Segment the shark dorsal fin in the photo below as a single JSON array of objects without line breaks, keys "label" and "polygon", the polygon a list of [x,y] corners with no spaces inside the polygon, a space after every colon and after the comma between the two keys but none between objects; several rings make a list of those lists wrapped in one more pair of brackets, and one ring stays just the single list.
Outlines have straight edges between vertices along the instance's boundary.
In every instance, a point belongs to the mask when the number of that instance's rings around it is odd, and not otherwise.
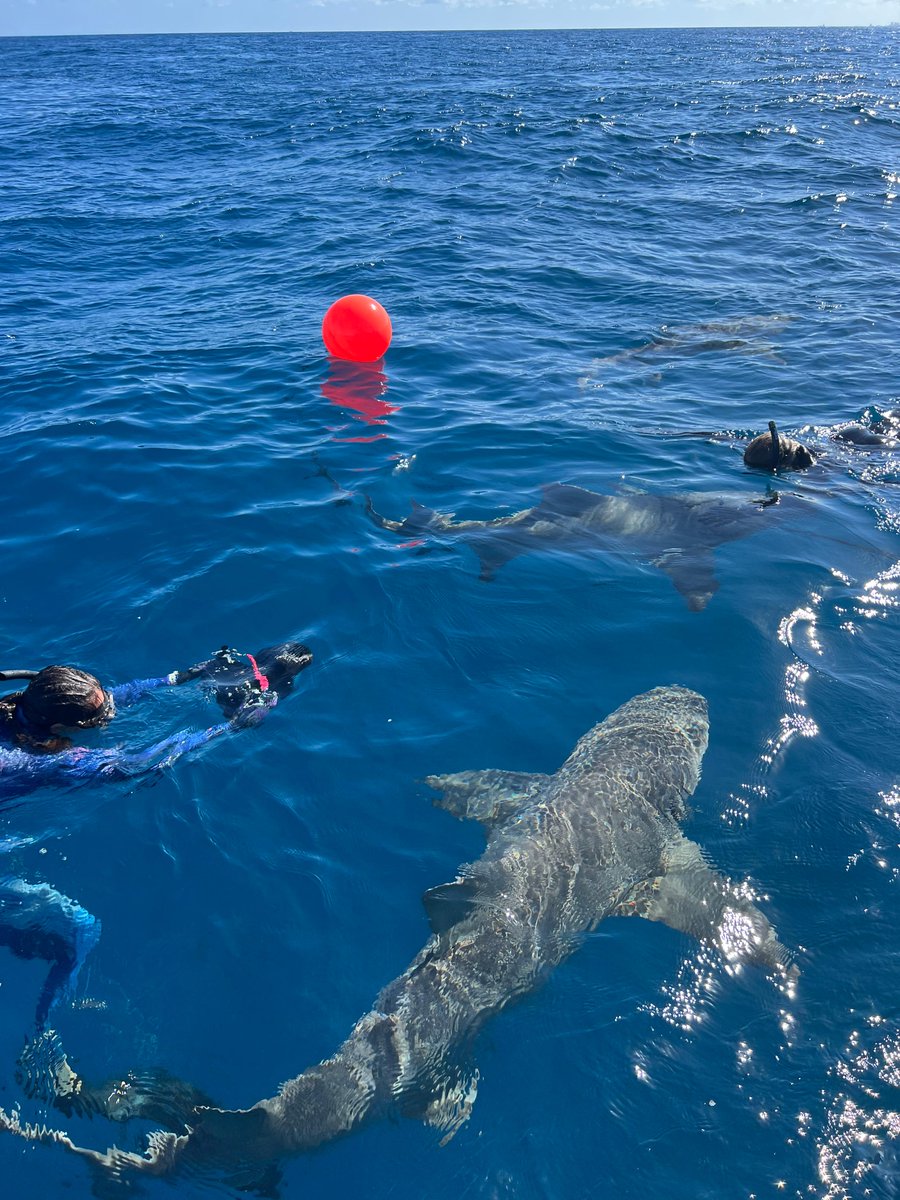
[{"label": "shark dorsal fin", "polygon": [[471,914],[477,902],[478,886],[472,879],[462,878],[453,882],[440,885],[428,890],[423,897],[423,902],[433,932],[439,936],[464,920]]}]

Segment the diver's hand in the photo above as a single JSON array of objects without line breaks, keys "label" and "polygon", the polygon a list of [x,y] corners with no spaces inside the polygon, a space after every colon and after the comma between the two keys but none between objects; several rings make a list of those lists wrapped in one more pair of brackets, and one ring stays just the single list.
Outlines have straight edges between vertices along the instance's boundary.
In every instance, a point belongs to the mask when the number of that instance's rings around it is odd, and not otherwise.
[{"label": "diver's hand", "polygon": [[256,693],[243,703],[231,719],[230,725],[233,730],[237,731],[259,725],[265,718],[270,709],[278,703],[278,697],[273,691],[264,693]]},{"label": "diver's hand", "polygon": [[233,652],[226,646],[222,646],[211,658],[196,664],[184,670],[177,670],[171,673],[169,679],[172,684],[179,685],[190,682],[199,678],[204,678],[215,674],[217,669],[231,664],[234,660]]}]

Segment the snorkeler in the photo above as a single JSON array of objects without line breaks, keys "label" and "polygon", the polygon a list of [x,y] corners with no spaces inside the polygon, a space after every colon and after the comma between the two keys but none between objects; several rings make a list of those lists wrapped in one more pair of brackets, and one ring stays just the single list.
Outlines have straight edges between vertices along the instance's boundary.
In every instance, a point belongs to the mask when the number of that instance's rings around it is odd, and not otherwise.
[{"label": "snorkeler", "polygon": [[[164,769],[185,753],[227,733],[257,724],[292,686],[296,675],[313,660],[306,645],[290,642],[260,650],[255,656],[223,648],[210,659],[183,671],[106,688],[93,675],[73,667],[53,665],[40,670],[0,670],[0,683],[28,680],[24,690],[0,697],[0,807],[39,787],[133,778]],[[14,877],[0,875],[0,942],[21,958],[41,958],[52,964],[37,1005],[36,1027],[45,1028],[51,1009],[73,989],[81,966],[100,935],[100,922],[86,910],[45,883],[31,884]],[[68,734],[107,726],[121,708],[128,707],[158,688],[194,682],[208,685],[226,720],[206,729],[182,731],[135,753],[118,747],[96,749],[75,745]]]}]

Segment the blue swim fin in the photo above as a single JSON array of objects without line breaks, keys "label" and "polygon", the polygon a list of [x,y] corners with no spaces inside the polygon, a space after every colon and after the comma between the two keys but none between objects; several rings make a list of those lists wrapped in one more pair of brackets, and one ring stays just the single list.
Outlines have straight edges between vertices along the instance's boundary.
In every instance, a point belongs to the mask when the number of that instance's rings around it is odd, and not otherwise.
[{"label": "blue swim fin", "polygon": [[8,877],[0,879],[0,945],[5,945],[17,956],[24,959],[41,958],[50,963],[51,967],[38,1001],[36,1013],[36,1024],[39,1030],[46,1026],[51,1009],[73,992],[81,966],[100,937],[101,923],[84,908],[46,884],[29,884],[20,879]]}]

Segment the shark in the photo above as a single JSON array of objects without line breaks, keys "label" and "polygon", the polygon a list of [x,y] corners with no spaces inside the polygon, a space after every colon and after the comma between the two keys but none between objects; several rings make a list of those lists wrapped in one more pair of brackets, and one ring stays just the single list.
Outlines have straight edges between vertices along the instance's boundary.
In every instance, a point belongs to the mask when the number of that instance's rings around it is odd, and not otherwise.
[{"label": "shark", "polygon": [[[92,1100],[94,1111],[158,1116],[190,1104],[180,1130],[156,1130],[143,1154],[113,1148],[104,1152],[76,1145],[64,1131],[23,1124],[18,1113],[0,1110],[0,1129],[35,1141],[56,1143],[89,1160],[96,1169],[125,1182],[132,1172],[164,1176],[181,1169],[244,1172],[314,1149],[393,1113],[423,1119],[450,1138],[468,1118],[477,1094],[478,1072],[471,1067],[473,1040],[485,1024],[518,998],[534,992],[606,917],[637,916],[660,922],[718,949],[730,973],[758,963],[785,991],[793,988],[798,969],[749,892],[715,870],[682,830],[708,741],[708,707],[701,694],[670,684],[631,698],[580,738],[565,762],[551,775],[491,769],[427,777],[438,804],[457,817],[479,821],[487,835],[484,853],[423,897],[432,933],[410,965],[382,990],[333,1055],[284,1083],[276,1094],[242,1110],[226,1110],[198,1100],[199,1093],[185,1085],[175,1100],[158,1079],[149,1104],[141,1106],[140,1080],[133,1075],[103,1101]],[[64,1091],[71,1103],[82,1083],[67,1066]]]},{"label": "shark", "polygon": [[437,512],[413,501],[411,515],[399,521],[378,514],[370,497],[366,498],[366,513],[377,527],[399,534],[412,542],[429,535],[460,536],[472,546],[480,561],[480,580],[490,581],[502,566],[522,553],[544,550],[596,550],[636,554],[664,572],[693,612],[704,609],[720,586],[714,572],[713,551],[720,544],[748,536],[766,525],[765,509],[780,502],[777,492],[758,497],[727,493],[657,494],[631,489],[608,495],[563,482],[545,486],[539,504],[510,514],[484,520],[454,520],[455,514]]},{"label": "shark", "polygon": [[[787,314],[768,314],[685,324],[662,324],[658,334],[639,346],[628,348],[611,355],[594,359],[590,365],[595,371],[604,366],[617,364],[631,360],[689,358],[702,354],[732,352],[750,356],[764,356],[782,364],[784,360],[777,354],[774,341],[794,318]],[[591,381],[589,376],[579,381],[584,385]]]}]

